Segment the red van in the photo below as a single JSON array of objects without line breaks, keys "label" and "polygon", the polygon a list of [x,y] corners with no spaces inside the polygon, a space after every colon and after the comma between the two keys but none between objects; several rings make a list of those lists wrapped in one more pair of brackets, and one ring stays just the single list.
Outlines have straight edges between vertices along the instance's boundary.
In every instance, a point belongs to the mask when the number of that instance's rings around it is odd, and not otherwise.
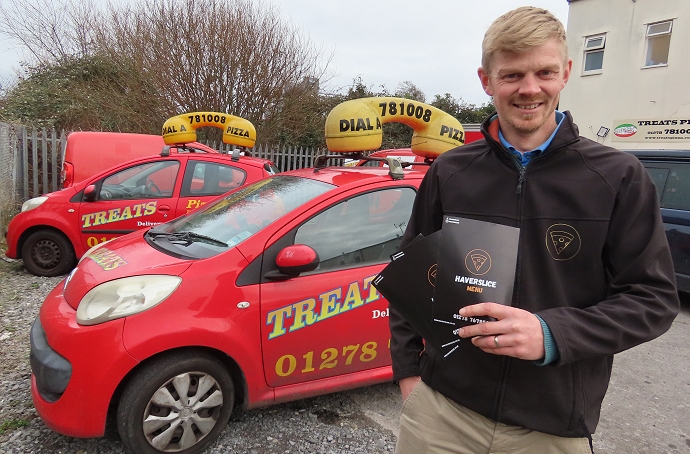
[{"label": "red van", "polygon": [[[61,176],[62,188],[67,188],[109,168],[137,158],[159,155],[165,144],[162,136],[156,135],[110,132],[77,131],[68,134],[66,144],[62,158],[63,163]],[[189,144],[190,149],[197,149],[209,153],[219,153],[215,150],[200,143]]]}]

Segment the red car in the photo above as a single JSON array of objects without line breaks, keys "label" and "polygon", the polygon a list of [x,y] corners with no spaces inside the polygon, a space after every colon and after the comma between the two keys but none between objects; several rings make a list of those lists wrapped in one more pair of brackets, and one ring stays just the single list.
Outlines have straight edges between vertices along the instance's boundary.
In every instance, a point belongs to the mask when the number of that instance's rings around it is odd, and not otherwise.
[{"label": "red car", "polygon": [[31,330],[32,395],[37,412],[51,429],[73,437],[99,437],[104,433],[108,407],[115,408],[120,437],[132,453],[182,452],[187,454],[203,450],[217,438],[235,409],[259,407],[391,380],[387,302],[371,283],[398,247],[410,215],[415,194],[425,172],[423,166],[404,170],[394,162],[385,167],[329,167],[321,160],[317,167],[281,173],[238,189],[174,221],[100,244],[85,254],[70,275],[48,295]]},{"label": "red car", "polygon": [[27,271],[40,276],[55,276],[68,273],[84,253],[95,245],[138,229],[147,228],[169,221],[241,185],[257,181],[278,171],[270,161],[251,157],[207,152],[188,145],[176,147],[164,147],[160,155],[136,159],[99,173],[65,189],[28,200],[22,206],[22,210],[10,221],[6,235],[7,247],[6,256],[15,259],[22,259]]}]

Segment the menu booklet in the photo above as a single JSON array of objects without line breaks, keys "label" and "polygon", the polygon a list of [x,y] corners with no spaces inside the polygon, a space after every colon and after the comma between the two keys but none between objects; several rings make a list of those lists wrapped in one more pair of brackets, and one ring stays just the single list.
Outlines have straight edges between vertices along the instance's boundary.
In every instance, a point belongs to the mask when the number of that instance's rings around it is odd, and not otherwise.
[{"label": "menu booklet", "polygon": [[485,301],[507,304],[511,303],[520,229],[482,221],[445,216],[442,229],[426,237],[420,235],[399,252],[391,256],[391,262],[373,279],[373,285],[425,340],[445,358],[454,352],[461,340],[456,333],[459,328],[470,324],[488,321],[486,317],[461,317],[458,312],[461,307]]},{"label": "menu booklet", "polygon": [[464,326],[489,321],[490,317],[466,317],[459,315],[459,308],[482,302],[490,302],[511,305],[515,274],[520,229],[499,224],[457,217],[445,216],[442,226],[434,295],[434,302],[432,312],[434,322],[438,325],[437,336],[443,346],[458,342],[457,330]]},{"label": "menu booklet", "polygon": [[441,346],[437,341],[435,332],[437,328],[432,321],[432,309],[435,277],[441,231],[438,231],[426,237],[419,235],[402,250],[391,256],[391,261],[375,278],[372,283],[377,290],[388,300],[389,304],[399,312],[425,340],[437,350],[441,350]]}]

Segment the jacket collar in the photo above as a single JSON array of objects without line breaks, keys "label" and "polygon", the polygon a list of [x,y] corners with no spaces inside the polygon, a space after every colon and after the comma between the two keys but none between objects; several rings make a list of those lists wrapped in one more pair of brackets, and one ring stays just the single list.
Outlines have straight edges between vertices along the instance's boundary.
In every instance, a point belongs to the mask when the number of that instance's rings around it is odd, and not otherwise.
[{"label": "jacket collar", "polygon": [[[579,132],[577,127],[574,123],[571,115],[569,111],[564,111],[565,117],[550,145],[544,152],[563,147],[579,141]],[[496,147],[503,149],[498,136],[499,126],[499,120],[495,111],[483,121],[481,125],[481,131],[489,144]]]}]

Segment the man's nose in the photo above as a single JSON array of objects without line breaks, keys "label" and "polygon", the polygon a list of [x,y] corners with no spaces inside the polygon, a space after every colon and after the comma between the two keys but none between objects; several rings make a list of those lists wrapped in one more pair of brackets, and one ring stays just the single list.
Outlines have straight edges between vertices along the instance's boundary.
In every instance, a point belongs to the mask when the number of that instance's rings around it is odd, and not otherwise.
[{"label": "man's nose", "polygon": [[533,74],[528,74],[523,77],[520,86],[519,93],[527,96],[531,96],[537,94],[541,91],[538,78]]}]

